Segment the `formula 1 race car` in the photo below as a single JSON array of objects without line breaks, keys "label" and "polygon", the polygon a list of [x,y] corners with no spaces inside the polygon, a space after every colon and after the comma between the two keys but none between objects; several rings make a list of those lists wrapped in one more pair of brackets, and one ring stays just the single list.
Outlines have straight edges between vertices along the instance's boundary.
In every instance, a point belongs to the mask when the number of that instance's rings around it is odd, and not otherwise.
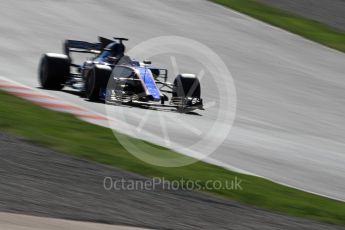
[{"label": "formula 1 race car", "polygon": [[[138,62],[125,55],[125,46],[122,42],[129,40],[125,38],[114,38],[114,40],[99,37],[99,43],[91,43],[83,41],[70,40],[66,40],[64,44],[64,54],[47,53],[42,56],[39,68],[39,81],[43,89],[60,90],[66,86],[80,91],[85,97],[91,101],[103,101],[114,104],[118,103],[152,107],[156,106],[176,108],[180,112],[190,112],[197,109],[203,110],[203,102],[201,98],[201,89],[199,79],[193,74],[179,74],[175,79],[173,83],[168,83],[168,70],[150,67],[151,61]],[[79,53],[94,54],[93,58],[89,59],[80,65],[74,63],[70,54],[75,52]],[[165,94],[171,94],[170,98]]]}]

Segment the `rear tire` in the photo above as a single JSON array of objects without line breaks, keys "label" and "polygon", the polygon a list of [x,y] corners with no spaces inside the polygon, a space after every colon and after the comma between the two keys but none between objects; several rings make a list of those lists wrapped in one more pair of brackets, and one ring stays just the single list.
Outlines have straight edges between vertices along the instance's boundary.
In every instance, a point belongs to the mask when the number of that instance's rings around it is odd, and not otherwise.
[{"label": "rear tire", "polygon": [[95,65],[87,74],[85,85],[85,92],[86,98],[90,100],[91,101],[99,101],[101,90],[102,89],[106,89],[112,71],[111,67],[107,66],[99,65]]},{"label": "rear tire", "polygon": [[39,68],[39,80],[41,87],[45,89],[60,90],[64,87],[64,85],[67,80],[70,73],[70,62],[68,56],[61,54],[53,54],[49,53],[42,56]]}]

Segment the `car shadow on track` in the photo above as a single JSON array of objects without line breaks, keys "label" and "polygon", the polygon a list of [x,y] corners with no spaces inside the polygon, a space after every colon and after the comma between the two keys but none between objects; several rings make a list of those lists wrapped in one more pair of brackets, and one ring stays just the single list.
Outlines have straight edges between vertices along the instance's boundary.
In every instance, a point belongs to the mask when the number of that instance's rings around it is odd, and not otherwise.
[{"label": "car shadow on track", "polygon": [[120,106],[128,108],[136,108],[148,110],[155,111],[166,112],[182,114],[199,116],[203,116],[203,115],[194,111],[190,112],[182,113],[177,110],[173,108],[155,107],[156,106],[144,105],[134,104],[128,103],[124,104],[116,103],[106,103],[107,105],[114,106]]},{"label": "car shadow on track", "polygon": [[[115,103],[117,104],[109,103],[105,103],[105,102],[101,100],[97,101],[91,101],[85,98],[83,93],[79,91],[71,89],[65,88],[61,90],[51,90],[45,89],[41,87],[37,87],[35,88],[47,91],[58,91],[67,93],[73,95],[78,96],[88,102],[93,103],[105,104],[113,106],[122,106],[128,108],[137,108],[149,110],[153,110],[163,112],[168,112],[177,113],[181,114],[182,113],[176,110],[177,109],[165,108],[161,108],[144,105],[123,104],[121,104]],[[202,116],[202,114],[201,114],[194,111],[190,112],[184,113],[183,114],[197,116]]]}]

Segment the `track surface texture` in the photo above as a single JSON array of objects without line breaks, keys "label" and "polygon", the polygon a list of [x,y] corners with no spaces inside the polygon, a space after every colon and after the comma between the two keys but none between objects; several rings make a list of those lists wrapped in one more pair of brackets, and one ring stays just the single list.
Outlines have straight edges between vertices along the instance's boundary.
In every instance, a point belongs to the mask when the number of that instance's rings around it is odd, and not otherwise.
[{"label": "track surface texture", "polygon": [[[345,200],[345,156],[344,152],[345,126],[345,84],[344,80],[345,66],[345,55],[341,53],[253,19],[207,1],[165,1],[151,0],[147,1],[77,0],[64,1],[44,0],[0,1],[0,30],[3,34],[0,38],[0,74],[29,86],[37,87],[37,67],[41,54],[47,52],[61,52],[61,43],[65,38],[93,41],[99,35],[110,37],[117,35],[130,38],[128,49],[147,39],[164,35],[176,35],[196,40],[208,46],[222,58],[231,72],[237,89],[237,109],[236,120],[230,133],[224,142],[210,157],[223,163],[245,170],[278,182],[339,199]],[[162,125],[157,118],[161,116],[170,139],[176,143],[187,146],[197,138],[196,134],[173,120],[180,119],[183,123],[207,133],[210,124],[216,119],[217,107],[199,113],[202,116],[182,115],[170,112],[151,111],[145,118],[145,124],[140,128],[154,135],[141,138],[158,143],[159,138],[163,136]],[[105,114],[105,105],[98,103],[91,103],[71,93],[51,91],[53,95],[96,111]],[[201,81],[203,95],[205,102],[217,102],[217,98],[214,94],[214,81],[207,72]],[[123,108],[126,115],[124,121],[137,126],[147,111],[139,108]],[[181,72],[199,72],[201,67],[194,63],[177,59]],[[155,63],[171,68],[169,56],[165,61]],[[162,140],[160,144],[175,148]]]},{"label": "track surface texture", "polygon": [[110,176],[117,179],[136,180],[145,180],[144,177],[105,166],[63,155],[10,136],[0,133],[0,211],[68,219],[114,224],[135,226],[158,229],[270,229],[343,229],[339,227],[325,225],[299,219],[286,217],[232,202],[212,197],[202,193],[183,191],[164,190],[158,186],[154,191],[106,191],[103,187],[103,179]]},{"label": "track surface texture", "polygon": [[320,0],[316,1],[312,0],[258,0],[272,6],[276,7],[307,18],[329,25],[340,30],[345,31],[345,18],[344,14],[345,10],[345,0]]},{"label": "track surface texture", "polygon": [[121,226],[117,226],[104,224],[85,222],[66,220],[52,218],[23,215],[10,213],[0,213],[0,226],[1,230],[72,230],[70,229],[77,230],[149,230],[147,229],[133,227]]}]

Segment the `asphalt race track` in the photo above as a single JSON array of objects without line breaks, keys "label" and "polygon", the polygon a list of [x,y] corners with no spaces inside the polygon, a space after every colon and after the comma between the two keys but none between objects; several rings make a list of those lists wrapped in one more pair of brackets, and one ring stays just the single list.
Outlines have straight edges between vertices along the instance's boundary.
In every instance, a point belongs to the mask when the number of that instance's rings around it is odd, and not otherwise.
[{"label": "asphalt race track", "polygon": [[[230,133],[224,142],[210,157],[232,168],[237,168],[292,186],[339,199],[345,200],[345,157],[344,153],[345,121],[344,92],[345,54],[335,51],[206,1],[141,1],[83,0],[57,1],[47,0],[29,1],[0,1],[0,30],[2,34],[0,38],[0,75],[33,87],[37,87],[37,66],[41,54],[47,52],[61,52],[61,43],[66,38],[94,41],[98,35],[130,37],[128,48],[134,47],[142,41],[159,36],[176,35],[196,40],[211,48],[225,62],[233,77],[237,94],[237,110],[236,119]],[[199,137],[207,133],[217,114],[219,96],[213,84],[219,80],[206,71],[201,81],[205,103],[211,106],[205,111],[201,111],[198,115],[184,115],[171,112],[149,111],[137,108],[120,108],[125,110],[125,118],[121,116],[117,118],[143,130],[152,134],[143,138],[176,148],[177,144],[187,146]],[[106,113],[105,106],[99,103],[91,103],[71,93],[63,92],[49,92],[63,99],[83,106],[101,113]],[[186,57],[175,57],[180,70],[184,72],[200,72],[200,65],[195,61],[188,62]],[[154,60],[154,62],[172,69],[171,58]],[[163,137],[169,137],[169,142],[165,141],[159,141]],[[163,117],[163,122],[156,121],[159,117]],[[145,116],[144,124],[140,123]],[[163,124],[166,129],[161,130]]]}]

